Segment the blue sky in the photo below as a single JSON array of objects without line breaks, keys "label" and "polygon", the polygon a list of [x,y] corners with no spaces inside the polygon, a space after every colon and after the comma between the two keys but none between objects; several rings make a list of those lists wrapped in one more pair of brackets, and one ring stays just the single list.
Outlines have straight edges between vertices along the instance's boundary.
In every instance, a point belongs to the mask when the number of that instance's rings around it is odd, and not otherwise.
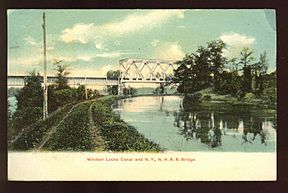
[{"label": "blue sky", "polygon": [[276,31],[275,10],[269,10],[192,10],[141,10],[137,9],[125,10],[42,10],[25,10],[8,10],[8,75],[27,74],[34,70],[38,71],[42,74],[43,65],[42,15],[46,11],[47,51],[49,75],[56,74],[52,61],[63,60],[63,64],[68,65],[71,75],[104,76],[109,69],[118,69],[118,60],[125,58],[142,58],[179,60],[188,53],[194,52],[198,47],[212,40],[221,39],[228,45],[224,53],[227,58],[238,57],[240,50],[244,47],[250,47],[254,52],[254,57],[259,58],[260,53],[267,51],[269,63],[269,72],[276,69]]}]

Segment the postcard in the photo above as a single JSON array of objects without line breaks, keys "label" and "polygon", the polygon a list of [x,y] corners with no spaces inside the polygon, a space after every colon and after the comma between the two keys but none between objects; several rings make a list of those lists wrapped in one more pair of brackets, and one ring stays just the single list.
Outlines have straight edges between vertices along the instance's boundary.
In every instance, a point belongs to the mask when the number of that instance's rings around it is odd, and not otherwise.
[{"label": "postcard", "polygon": [[277,174],[277,116],[276,27],[276,10],[270,9],[90,9],[8,9],[7,14],[8,64],[7,87],[8,113],[7,135],[8,141],[8,180],[15,181],[266,181],[275,181]]}]

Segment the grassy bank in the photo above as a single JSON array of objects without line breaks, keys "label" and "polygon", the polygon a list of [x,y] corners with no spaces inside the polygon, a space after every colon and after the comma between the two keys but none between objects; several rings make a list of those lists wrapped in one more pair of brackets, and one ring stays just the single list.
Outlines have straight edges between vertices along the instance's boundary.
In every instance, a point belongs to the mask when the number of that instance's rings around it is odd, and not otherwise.
[{"label": "grassy bank", "polygon": [[134,127],[130,126],[122,120],[121,120],[119,116],[115,115],[112,111],[111,106],[115,101],[119,99],[119,97],[105,97],[95,102],[92,108],[92,113],[94,122],[96,126],[100,129],[101,133],[106,145],[106,149],[112,151],[150,151],[155,152],[162,151],[158,144],[150,141],[137,131]]},{"label": "grassy bank", "polygon": [[91,102],[85,102],[77,105],[67,117],[57,126],[57,130],[53,133],[51,135],[49,139],[42,148],[47,150],[66,151],[87,151],[95,149],[95,145],[93,142],[93,138],[90,132],[89,126],[89,115],[88,111],[91,104]]},{"label": "grassy bank", "polygon": [[159,145],[150,141],[142,135],[133,127],[126,123],[113,113],[111,106],[115,101],[122,98],[117,96],[107,96],[96,100],[83,102],[76,104],[70,104],[63,107],[54,112],[45,120],[40,120],[31,125],[20,133],[9,143],[9,150],[17,150],[21,151],[26,150],[31,150],[66,151],[147,151],[156,152],[161,151]]},{"label": "grassy bank", "polygon": [[27,128],[20,132],[15,138],[8,142],[8,148],[11,150],[27,150],[32,149],[38,146],[39,144],[43,139],[43,137],[47,131],[58,124],[72,107],[73,105],[72,103],[61,108],[50,114],[48,118],[45,120],[38,120],[35,124],[31,125]]},{"label": "grassy bank", "polygon": [[247,93],[244,97],[240,99],[236,97],[229,95],[221,95],[214,92],[212,88],[209,88],[190,94],[187,95],[190,101],[194,101],[193,100],[200,102],[221,103],[234,104],[239,105],[243,104],[244,105],[248,105],[259,106],[263,107],[263,106],[268,108],[275,109],[277,108],[277,105],[274,103],[268,101],[268,102],[256,97],[255,95],[251,93]]}]

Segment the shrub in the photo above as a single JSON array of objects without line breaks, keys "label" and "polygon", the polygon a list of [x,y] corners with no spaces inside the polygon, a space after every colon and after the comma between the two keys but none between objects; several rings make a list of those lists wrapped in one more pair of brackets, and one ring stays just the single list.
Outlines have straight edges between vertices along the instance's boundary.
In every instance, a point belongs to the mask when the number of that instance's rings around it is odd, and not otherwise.
[{"label": "shrub", "polygon": [[252,93],[246,93],[243,99],[245,101],[250,102],[254,100],[255,98],[256,100],[256,96]]}]

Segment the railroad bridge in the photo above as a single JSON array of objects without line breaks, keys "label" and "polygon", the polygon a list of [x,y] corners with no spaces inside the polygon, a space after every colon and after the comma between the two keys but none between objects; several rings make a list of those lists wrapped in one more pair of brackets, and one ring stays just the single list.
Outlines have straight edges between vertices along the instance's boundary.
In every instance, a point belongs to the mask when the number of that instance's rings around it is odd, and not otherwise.
[{"label": "railroad bridge", "polygon": [[173,70],[175,70],[176,66],[177,65],[175,60],[167,60],[145,59],[138,59],[126,58],[128,59],[123,59],[119,61],[119,66],[120,74],[119,81],[118,94],[122,95],[123,91],[124,86],[125,88],[125,83],[152,83],[159,84],[167,82],[168,77],[173,74]]},{"label": "railroad bridge", "polygon": [[[68,81],[68,85],[73,86],[81,85],[92,86],[107,86],[118,85],[118,81],[117,80],[107,79],[107,77],[92,77],[77,76],[73,77],[67,77]],[[23,87],[25,82],[25,77],[27,76],[21,75],[16,75],[12,76],[8,76],[7,79],[7,86],[10,87]],[[51,84],[56,81],[57,78],[54,76],[48,76],[47,79],[48,84]]]}]

